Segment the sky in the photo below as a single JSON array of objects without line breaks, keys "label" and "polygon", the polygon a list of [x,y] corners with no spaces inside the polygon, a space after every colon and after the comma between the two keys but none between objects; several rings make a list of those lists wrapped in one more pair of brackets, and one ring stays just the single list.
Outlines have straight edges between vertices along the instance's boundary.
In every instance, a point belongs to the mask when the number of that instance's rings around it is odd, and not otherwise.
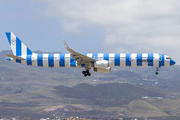
[{"label": "sky", "polygon": [[5,50],[11,50],[4,32],[12,32],[24,42],[32,51],[39,50],[45,52],[58,52],[69,53],[64,47],[62,39],[66,41],[69,47],[81,53],[93,52],[94,53],[159,53],[168,55],[180,65],[180,0],[25,0],[0,0],[0,51]]}]

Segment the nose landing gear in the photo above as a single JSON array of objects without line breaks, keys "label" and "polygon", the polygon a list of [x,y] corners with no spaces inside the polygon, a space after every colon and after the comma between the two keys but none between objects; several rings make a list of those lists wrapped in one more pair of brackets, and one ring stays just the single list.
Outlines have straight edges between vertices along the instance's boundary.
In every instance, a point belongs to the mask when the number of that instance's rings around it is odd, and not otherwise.
[{"label": "nose landing gear", "polygon": [[83,73],[85,77],[87,76],[91,76],[91,73],[89,73],[89,70],[85,70],[87,71],[82,71],[82,75]]},{"label": "nose landing gear", "polygon": [[158,75],[159,67],[157,67],[155,74]]}]

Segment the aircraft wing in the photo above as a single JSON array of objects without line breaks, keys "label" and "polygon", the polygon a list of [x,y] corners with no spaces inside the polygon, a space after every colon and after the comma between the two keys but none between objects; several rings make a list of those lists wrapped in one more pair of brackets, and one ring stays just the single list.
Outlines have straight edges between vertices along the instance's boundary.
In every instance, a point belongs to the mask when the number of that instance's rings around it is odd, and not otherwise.
[{"label": "aircraft wing", "polygon": [[11,54],[6,54],[7,56],[12,58],[21,60],[25,60],[26,59],[16,56],[15,56]]},{"label": "aircraft wing", "polygon": [[73,53],[71,55],[75,60],[79,62],[79,61],[83,63],[95,61],[97,61],[97,60],[84,55],[75,51],[68,47],[68,46],[65,41],[66,40],[63,40],[65,48],[71,53]]}]

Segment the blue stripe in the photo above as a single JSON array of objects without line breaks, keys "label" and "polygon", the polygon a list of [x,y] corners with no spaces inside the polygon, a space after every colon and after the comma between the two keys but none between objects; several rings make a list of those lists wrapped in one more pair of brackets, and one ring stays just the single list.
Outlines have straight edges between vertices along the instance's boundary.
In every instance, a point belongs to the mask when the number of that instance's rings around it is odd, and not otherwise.
[{"label": "blue stripe", "polygon": [[162,66],[164,66],[164,57],[166,57],[162,54],[158,54],[163,57],[161,58],[163,59],[160,58],[158,58],[162,60],[160,61],[159,62],[159,67]]},{"label": "blue stripe", "polygon": [[153,59],[153,54],[148,54],[148,66],[153,66],[153,62],[154,58]]},{"label": "blue stripe", "polygon": [[87,53],[83,53],[83,55],[87,56]]},{"label": "blue stripe", "polygon": [[20,40],[16,37],[16,56],[21,56],[21,45],[22,45]]},{"label": "blue stripe", "polygon": [[115,59],[114,60],[115,66],[120,66],[120,54],[118,53],[115,54]]},{"label": "blue stripe", "polygon": [[104,53],[103,59],[109,61],[109,53]]},{"label": "blue stripe", "polygon": [[50,67],[54,67],[54,54],[49,54],[48,57],[48,66]]},{"label": "blue stripe", "polygon": [[17,64],[18,63],[21,63],[21,60],[16,59]]},{"label": "blue stripe", "polygon": [[11,33],[10,32],[6,32],[6,35],[8,39],[10,46],[11,44]]},{"label": "blue stripe", "polygon": [[[16,56],[21,56],[21,45],[22,45],[20,40],[16,37]],[[16,59],[17,64],[18,63],[21,63],[21,60]]]},{"label": "blue stripe", "polygon": [[137,66],[142,66],[142,54],[140,53],[141,54],[137,54]]},{"label": "blue stripe", "polygon": [[37,65],[43,67],[43,54],[38,54],[37,57]]},{"label": "blue stripe", "polygon": [[85,64],[81,64],[81,67],[85,67]]},{"label": "blue stripe", "polygon": [[26,58],[27,65],[32,65],[31,55],[28,55]]},{"label": "blue stripe", "polygon": [[130,58],[131,54],[129,53],[127,53],[126,56],[126,66],[131,66],[131,60],[130,62],[131,59]]},{"label": "blue stripe", "polygon": [[70,57],[70,63],[71,67],[76,67],[76,60],[75,62],[74,58]]},{"label": "blue stripe", "polygon": [[97,56],[98,58],[98,54],[97,53],[93,53],[92,56],[94,59],[98,59]]},{"label": "blue stripe", "polygon": [[65,54],[60,54],[60,59],[59,66],[61,67],[65,67]]},{"label": "blue stripe", "polygon": [[31,49],[30,51],[28,47],[27,50],[27,55],[32,55]]}]

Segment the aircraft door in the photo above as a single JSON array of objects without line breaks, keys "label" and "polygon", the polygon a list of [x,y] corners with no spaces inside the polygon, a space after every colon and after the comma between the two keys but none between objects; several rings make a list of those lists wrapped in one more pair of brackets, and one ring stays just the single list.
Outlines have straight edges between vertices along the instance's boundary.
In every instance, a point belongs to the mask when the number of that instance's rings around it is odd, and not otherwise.
[{"label": "aircraft door", "polygon": [[159,54],[159,66],[164,66],[165,65],[165,61],[166,61],[163,54]]}]

